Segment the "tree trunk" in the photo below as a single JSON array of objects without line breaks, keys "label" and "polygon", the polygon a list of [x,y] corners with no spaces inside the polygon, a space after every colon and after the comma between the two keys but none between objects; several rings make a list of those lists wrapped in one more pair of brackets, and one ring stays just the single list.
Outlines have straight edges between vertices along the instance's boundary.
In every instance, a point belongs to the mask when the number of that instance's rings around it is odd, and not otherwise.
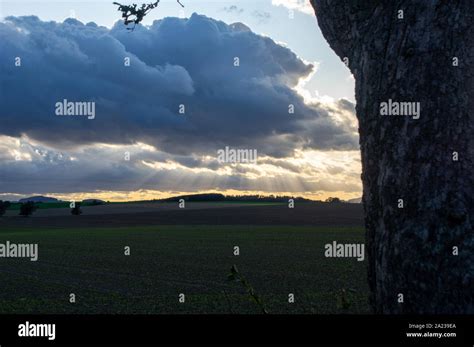
[{"label": "tree trunk", "polygon": [[[363,198],[365,213],[370,303],[376,313],[474,313],[474,238],[473,191],[474,187],[473,148],[474,135],[472,117],[474,110],[474,0],[412,0],[408,1],[342,0],[311,0],[322,32],[332,48],[341,59],[348,58],[348,65],[355,78],[362,164]],[[390,100],[394,102],[419,102],[421,116],[381,115],[381,104]]]}]

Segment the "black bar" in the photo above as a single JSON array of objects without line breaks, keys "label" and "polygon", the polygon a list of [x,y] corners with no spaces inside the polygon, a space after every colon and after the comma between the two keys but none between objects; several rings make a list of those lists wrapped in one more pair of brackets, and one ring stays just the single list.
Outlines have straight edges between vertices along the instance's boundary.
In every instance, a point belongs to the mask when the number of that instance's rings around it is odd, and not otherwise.
[{"label": "black bar", "polygon": [[[29,345],[34,344],[53,345],[84,344],[164,344],[239,344],[244,343],[267,344],[336,344],[355,345],[360,344],[383,345],[425,345],[474,346],[474,316],[447,315],[443,316],[334,315],[110,315],[0,315],[0,343],[1,347],[18,344]],[[48,341],[47,337],[18,337],[19,325],[26,322],[39,324],[56,324],[56,335],[54,341]],[[407,337],[407,332],[427,332],[456,333],[456,337]],[[425,324],[425,329],[408,329],[409,324]],[[455,324],[456,327],[446,328],[446,324]],[[426,324],[431,324],[431,329],[426,329]]]}]

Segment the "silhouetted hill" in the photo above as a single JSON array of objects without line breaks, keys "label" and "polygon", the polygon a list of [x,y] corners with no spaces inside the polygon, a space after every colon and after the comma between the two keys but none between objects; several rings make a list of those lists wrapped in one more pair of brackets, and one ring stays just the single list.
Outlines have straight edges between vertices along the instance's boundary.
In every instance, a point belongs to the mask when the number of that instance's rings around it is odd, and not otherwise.
[{"label": "silhouetted hill", "polygon": [[55,198],[44,196],[33,196],[31,197],[30,197],[22,199],[19,200],[20,203],[24,203],[29,201],[37,203],[54,203],[61,202],[61,201]]},{"label": "silhouetted hill", "polygon": [[102,205],[106,203],[104,200],[98,199],[84,199],[82,202],[83,204],[88,205]]}]

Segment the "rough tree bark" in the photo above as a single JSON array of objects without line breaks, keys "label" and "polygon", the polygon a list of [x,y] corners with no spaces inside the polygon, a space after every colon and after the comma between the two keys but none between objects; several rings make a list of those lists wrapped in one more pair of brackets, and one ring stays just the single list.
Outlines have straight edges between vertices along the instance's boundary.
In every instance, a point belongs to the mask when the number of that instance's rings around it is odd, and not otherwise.
[{"label": "rough tree bark", "polygon": [[[311,0],[321,31],[340,59],[348,58],[348,65],[356,80],[356,108],[359,127],[362,164],[363,198],[366,226],[366,245],[368,256],[368,276],[371,293],[370,301],[375,313],[474,313],[474,222],[473,207],[474,171],[473,167],[474,57],[474,0],[400,0],[396,1],[354,0]],[[420,118],[380,115],[380,103],[391,99],[398,102],[419,102],[421,107]],[[398,199],[403,199],[403,208],[398,208]],[[453,152],[458,152],[459,160],[453,160]],[[403,303],[399,303],[399,294],[403,294]]]}]

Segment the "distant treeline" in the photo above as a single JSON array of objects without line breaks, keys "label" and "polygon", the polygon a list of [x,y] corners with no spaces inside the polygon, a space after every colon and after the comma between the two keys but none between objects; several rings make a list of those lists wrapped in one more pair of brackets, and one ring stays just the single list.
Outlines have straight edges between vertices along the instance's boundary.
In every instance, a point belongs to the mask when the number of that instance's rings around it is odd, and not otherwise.
[{"label": "distant treeline", "polygon": [[[218,193],[204,193],[202,194],[196,194],[176,196],[163,199],[144,200],[140,201],[116,202],[107,202],[97,199],[86,199],[81,202],[75,202],[81,206],[81,207],[108,204],[131,204],[147,202],[178,202],[182,199],[188,202],[235,202],[258,203],[288,203],[289,199],[293,199],[296,202],[330,203],[343,203],[345,202],[336,197],[329,197],[324,201],[307,199],[302,197],[282,196],[270,195],[266,196],[262,195],[225,195]],[[45,201],[30,201],[37,209],[64,208],[70,207],[70,202],[57,200],[53,202]],[[1,201],[0,199],[0,216],[7,210],[20,210],[25,203],[26,202],[15,202]]]},{"label": "distant treeline", "polygon": [[311,200],[300,197],[282,196],[277,196],[271,195],[267,196],[257,195],[231,195],[227,196],[222,194],[216,193],[210,194],[199,194],[187,195],[172,197],[164,199],[155,200],[155,201],[168,202],[177,202],[181,199],[190,202],[283,202],[288,202],[289,199],[294,199],[295,202],[309,202],[313,200]]}]

